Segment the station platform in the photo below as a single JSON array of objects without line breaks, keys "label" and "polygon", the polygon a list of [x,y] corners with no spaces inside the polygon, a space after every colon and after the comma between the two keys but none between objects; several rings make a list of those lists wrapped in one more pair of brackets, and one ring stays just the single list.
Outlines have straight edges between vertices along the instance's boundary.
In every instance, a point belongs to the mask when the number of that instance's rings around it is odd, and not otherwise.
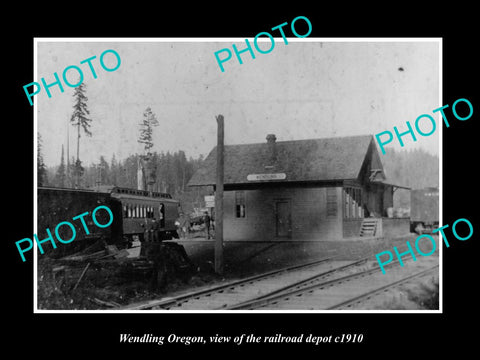
[{"label": "station platform", "polygon": [[[335,256],[337,260],[353,260],[371,256],[372,261],[376,261],[375,254],[385,251],[391,251],[395,245],[400,252],[408,250],[406,243],[408,240],[413,248],[417,234],[408,234],[391,238],[385,237],[363,237],[343,239],[337,241],[297,240],[263,241],[259,240],[237,241],[224,240],[224,266],[226,275],[230,272],[244,276],[256,273],[260,271],[267,271],[290,265],[311,261],[322,258]],[[179,244],[183,245],[190,259],[203,271],[214,270],[214,249],[215,241],[197,238],[184,240],[175,240]],[[431,243],[424,241],[419,244],[420,249],[427,254],[432,248]],[[434,236],[437,246],[437,250],[434,255],[438,255],[438,236]]]}]

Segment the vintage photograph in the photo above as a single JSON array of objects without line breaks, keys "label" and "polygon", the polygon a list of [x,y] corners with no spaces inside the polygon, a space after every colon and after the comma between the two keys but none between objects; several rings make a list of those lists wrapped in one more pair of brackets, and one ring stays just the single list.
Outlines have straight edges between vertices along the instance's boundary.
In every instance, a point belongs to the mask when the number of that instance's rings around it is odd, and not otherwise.
[{"label": "vintage photograph", "polygon": [[[441,308],[442,241],[439,237],[441,193],[442,117],[435,110],[442,106],[442,41],[438,38],[288,38],[288,44],[276,36],[272,52],[265,53],[244,39],[36,38],[35,45],[36,86],[32,88],[36,131],[35,195],[36,239],[34,246],[34,307],[36,312],[70,311],[75,312],[247,312],[438,312]],[[388,130],[393,136],[382,152],[376,135]],[[220,67],[215,53],[225,48],[233,56]],[[436,120],[436,132],[429,121],[415,122],[424,113]],[[272,47],[269,37],[257,39],[261,50]]]}]

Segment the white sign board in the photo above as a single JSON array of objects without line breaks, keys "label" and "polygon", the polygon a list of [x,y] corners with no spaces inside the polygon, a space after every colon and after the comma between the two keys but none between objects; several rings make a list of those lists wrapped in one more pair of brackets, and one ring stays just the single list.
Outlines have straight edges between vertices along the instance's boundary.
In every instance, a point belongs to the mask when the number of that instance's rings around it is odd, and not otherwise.
[{"label": "white sign board", "polygon": [[256,181],[275,180],[282,180],[286,178],[286,174],[284,173],[271,173],[269,174],[251,174],[247,175],[247,180],[250,181]]},{"label": "white sign board", "polygon": [[216,207],[215,206],[215,196],[211,195],[207,195],[205,196],[204,197],[205,203],[205,207],[210,208]]}]

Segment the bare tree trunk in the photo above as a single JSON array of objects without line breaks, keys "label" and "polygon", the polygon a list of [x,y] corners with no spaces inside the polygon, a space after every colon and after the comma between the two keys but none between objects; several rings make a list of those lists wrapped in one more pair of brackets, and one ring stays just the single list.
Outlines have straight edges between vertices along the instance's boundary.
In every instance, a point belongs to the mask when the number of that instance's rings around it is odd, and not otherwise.
[{"label": "bare tree trunk", "polygon": [[80,134],[80,121],[78,124],[78,129],[77,144],[77,162],[79,159],[79,150]]},{"label": "bare tree trunk", "polygon": [[67,122],[67,159],[66,178],[66,187],[70,187],[71,186],[70,177],[70,164],[69,145],[69,128],[70,124],[71,123]]},{"label": "bare tree trunk", "polygon": [[76,185],[75,183],[75,188],[79,188],[80,186],[80,175],[79,173],[80,169],[76,167],[79,165],[79,151],[80,133],[80,120],[78,124],[78,125],[78,129],[77,146],[77,161],[75,165],[76,170],[75,173],[75,179]]}]

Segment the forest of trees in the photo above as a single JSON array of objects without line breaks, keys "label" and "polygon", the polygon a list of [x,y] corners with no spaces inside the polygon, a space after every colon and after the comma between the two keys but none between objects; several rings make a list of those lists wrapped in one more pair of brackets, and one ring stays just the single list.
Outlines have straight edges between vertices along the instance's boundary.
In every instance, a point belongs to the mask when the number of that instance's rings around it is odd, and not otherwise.
[{"label": "forest of trees", "polygon": [[[112,158],[107,161],[104,156],[100,156],[98,162],[84,168],[84,172],[79,184],[75,185],[74,178],[68,179],[66,175],[66,167],[64,157],[62,151],[61,162],[58,166],[46,168],[46,175],[43,179],[43,186],[65,187],[72,188],[76,187],[81,188],[94,188],[100,185],[113,185],[121,187],[137,188],[137,168],[138,160],[140,155],[132,155],[122,160],[117,160],[113,153]],[[159,153],[156,152],[152,153],[156,167],[157,182],[154,186],[153,190],[159,192],[165,192],[171,194],[175,198],[181,200],[183,207],[185,203],[185,211],[190,211],[195,207],[199,207],[203,206],[203,195],[210,194],[211,189],[191,189],[186,186],[188,182],[195,172],[203,163],[203,158],[201,155],[197,160],[191,157],[187,159],[184,151]],[[74,163],[73,158],[70,167]]]},{"label": "forest of trees", "polygon": [[[439,157],[420,149],[395,151],[389,148],[385,155],[380,154],[381,159],[387,178],[386,182],[394,184],[408,187],[412,189],[420,189],[428,187],[439,187]],[[410,204],[410,191],[397,190],[394,195],[394,202],[395,208],[409,208]]]},{"label": "forest of trees", "polygon": [[428,187],[439,187],[439,157],[420,149],[396,151],[389,149],[384,156],[380,154],[388,182],[409,187],[416,189]]}]

